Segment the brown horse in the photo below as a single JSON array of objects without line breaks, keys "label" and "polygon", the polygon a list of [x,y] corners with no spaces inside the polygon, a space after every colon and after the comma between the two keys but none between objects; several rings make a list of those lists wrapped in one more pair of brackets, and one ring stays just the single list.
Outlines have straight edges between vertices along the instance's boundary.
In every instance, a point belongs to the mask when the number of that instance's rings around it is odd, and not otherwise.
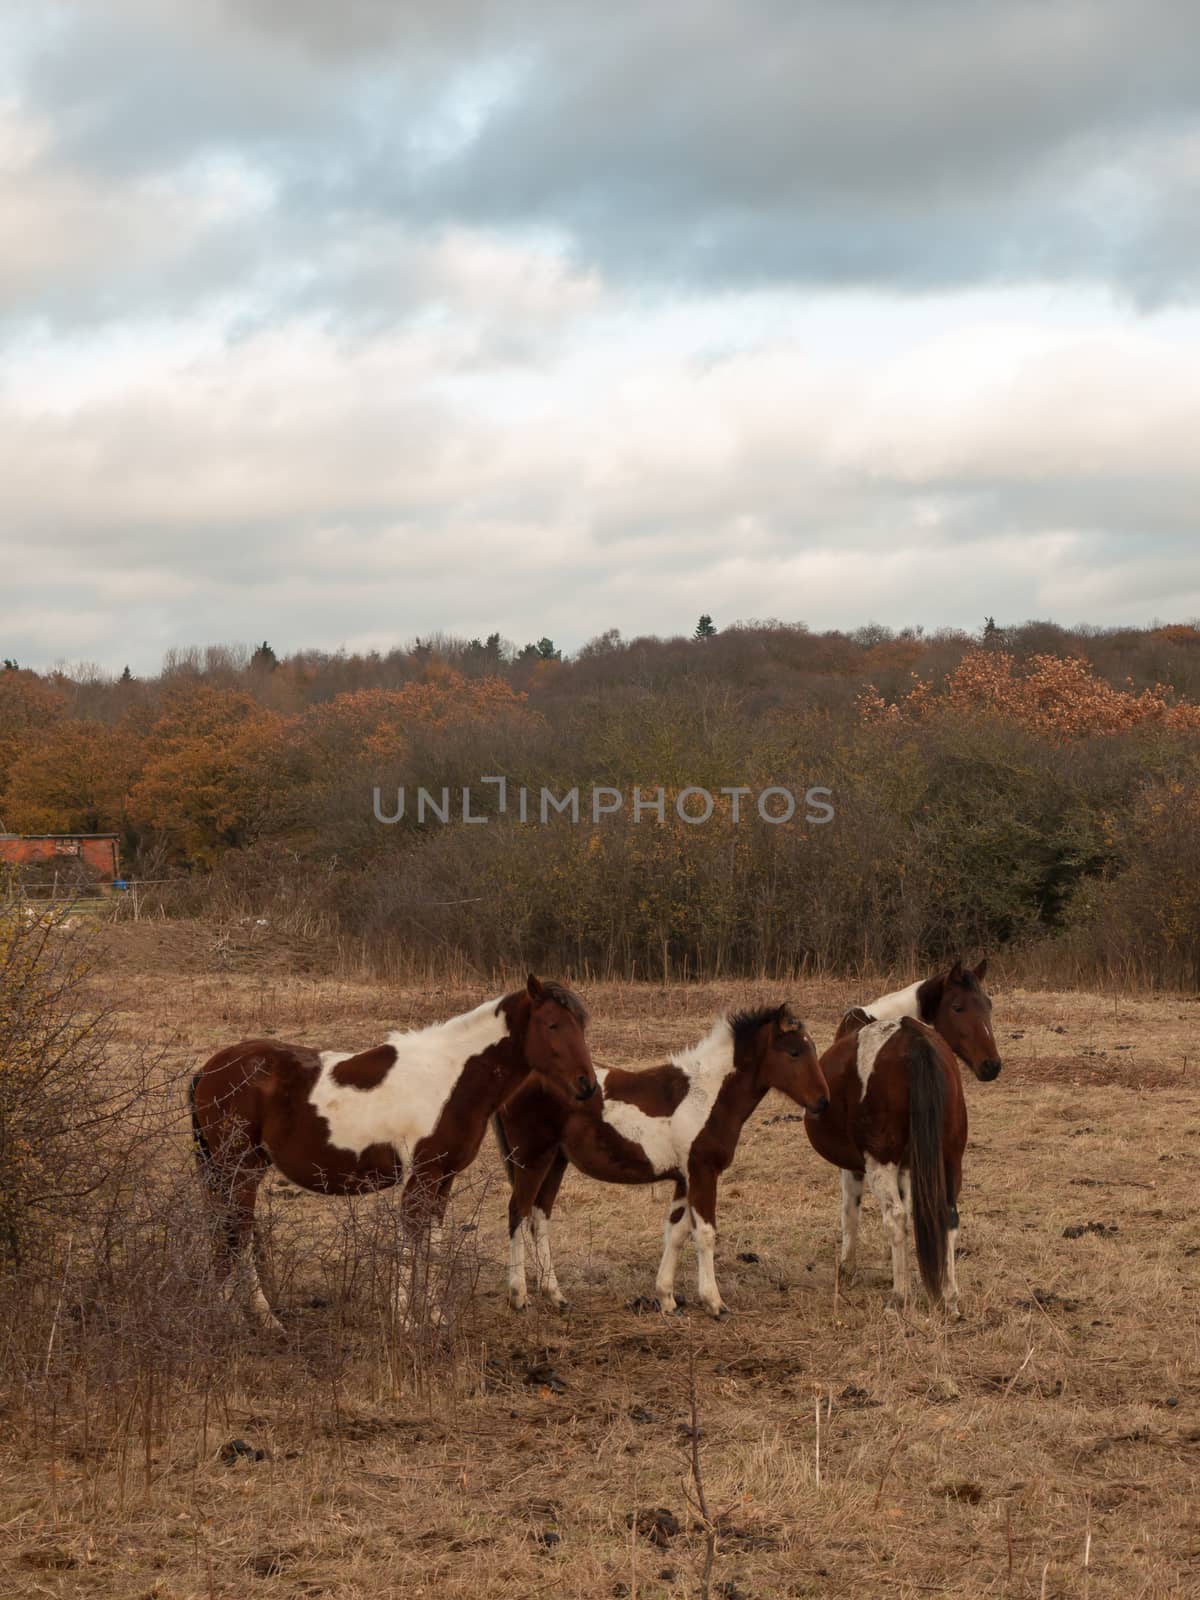
[{"label": "brown horse", "polygon": [[1002,1069],[990,1021],[991,1001],[982,988],[986,960],[971,972],[957,962],[947,974],[930,978],[847,1014],[821,1064],[830,1086],[831,1105],[819,1122],[806,1117],[805,1131],[817,1152],[842,1169],[842,1271],[852,1276],[856,1265],[858,1230],[864,1179],[877,1198],[891,1245],[894,1294],[903,1301],[908,1296],[907,1227],[912,1222],[921,1277],[932,1300],[944,1296],[952,1313],[958,1309],[955,1251],[967,1115],[956,1055],[983,1081],[993,1080]]},{"label": "brown horse", "polygon": [[584,1034],[586,1013],[573,991],[531,975],[525,988],[444,1022],[409,1032],[392,1032],[382,1044],[357,1053],[323,1051],[261,1039],[244,1041],[216,1053],[191,1081],[190,1101],[196,1151],[207,1195],[217,1214],[217,1266],[225,1271],[225,1292],[263,1325],[281,1331],[259,1284],[253,1249],[254,1208],[259,1183],[272,1164],[291,1181],[317,1193],[349,1195],[403,1183],[402,1212],[407,1228],[440,1227],[455,1175],[474,1161],[491,1115],[518,1087],[531,1080],[552,1104],[587,1101],[598,1086]]},{"label": "brown horse", "polygon": [[513,1189],[509,1209],[510,1254],[509,1303],[520,1312],[527,1306],[523,1229],[530,1230],[540,1288],[560,1310],[565,1307],[550,1255],[549,1220],[568,1161],[592,1178],[614,1183],[645,1184],[667,1178],[675,1183],[656,1286],[662,1312],[675,1310],[674,1284],[678,1259],[690,1226],[698,1257],[699,1297],[714,1318],[727,1314],[715,1278],[714,1257],[717,1183],[732,1160],[743,1125],[770,1088],[778,1089],[817,1116],[825,1109],[828,1093],[813,1040],[786,1004],[739,1013],[721,1020],[701,1043],[662,1065],[645,1070],[597,1069],[603,1092],[602,1116],[582,1114],[530,1082],[502,1107],[493,1122]]}]

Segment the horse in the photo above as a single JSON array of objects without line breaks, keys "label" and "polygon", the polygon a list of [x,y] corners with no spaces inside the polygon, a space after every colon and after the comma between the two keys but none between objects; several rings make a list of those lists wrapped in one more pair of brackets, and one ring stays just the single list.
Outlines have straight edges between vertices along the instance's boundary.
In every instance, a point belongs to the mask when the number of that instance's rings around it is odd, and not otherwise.
[{"label": "horse", "polygon": [[522,1084],[535,1084],[551,1105],[588,1102],[598,1087],[585,1036],[586,1014],[578,997],[566,986],[530,975],[525,987],[440,1023],[407,1032],[390,1032],[383,1043],[353,1054],[254,1038],[219,1050],[191,1079],[189,1094],[195,1149],[207,1201],[215,1216],[214,1245],[226,1300],[237,1300],[255,1323],[278,1334],[283,1331],[262,1290],[254,1259],[254,1210],[259,1183],[272,1166],[302,1188],[326,1195],[353,1195],[402,1184],[401,1215],[407,1232],[440,1228],[455,1175],[474,1161],[491,1116]]},{"label": "horse", "polygon": [[805,1131],[816,1152],[841,1169],[842,1193],[841,1271],[851,1278],[856,1268],[858,1229],[864,1180],[878,1201],[892,1249],[893,1296],[906,1302],[908,1294],[907,1231],[912,1223],[921,1278],[932,1301],[943,1297],[952,1315],[959,1311],[955,1251],[959,1223],[958,1204],[967,1131],[967,1110],[955,1057],[961,1059],[981,1081],[992,1081],[1002,1069],[991,1025],[991,1001],[982,987],[986,959],[972,971],[957,961],[948,973],[926,979],[845,1014],[832,1047],[820,1059],[830,1088],[830,1106],[820,1121],[805,1117]]},{"label": "horse", "polygon": [[560,1312],[568,1307],[554,1273],[549,1237],[550,1217],[568,1162],[592,1178],[611,1183],[646,1184],[665,1179],[675,1187],[664,1229],[664,1247],[656,1282],[659,1307],[664,1314],[676,1310],[674,1287],[678,1258],[690,1226],[697,1253],[699,1297],[706,1311],[716,1319],[728,1314],[715,1278],[714,1257],[717,1183],[733,1158],[743,1126],[769,1089],[778,1089],[817,1116],[829,1101],[814,1042],[787,1004],[736,1013],[720,1020],[700,1043],[658,1066],[642,1070],[596,1069],[603,1093],[601,1116],[586,1115],[528,1082],[496,1113],[494,1127],[512,1189],[509,1207],[510,1260],[507,1298],[512,1309],[523,1312],[527,1306],[524,1231],[530,1231],[540,1288]]}]

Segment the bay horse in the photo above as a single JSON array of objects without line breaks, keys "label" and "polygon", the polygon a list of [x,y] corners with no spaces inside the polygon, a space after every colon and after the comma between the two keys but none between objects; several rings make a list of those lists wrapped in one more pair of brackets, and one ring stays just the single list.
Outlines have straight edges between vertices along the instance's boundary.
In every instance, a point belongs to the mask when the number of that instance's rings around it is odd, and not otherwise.
[{"label": "bay horse", "polygon": [[402,1183],[401,1213],[406,1229],[440,1228],[455,1176],[473,1162],[493,1112],[527,1081],[555,1105],[585,1103],[598,1086],[584,1032],[587,1016],[578,997],[566,986],[530,975],[526,987],[443,1022],[407,1032],[390,1032],[383,1043],[358,1053],[317,1049],[254,1038],[219,1050],[191,1080],[189,1097],[196,1153],[208,1202],[216,1213],[215,1249],[227,1299],[236,1299],[253,1320],[276,1333],[282,1330],[263,1293],[254,1258],[254,1210],[259,1183],[271,1166],[304,1189],[323,1194],[352,1195]]},{"label": "bay horse", "polygon": [[955,1058],[962,1060],[981,1081],[992,1081],[1002,1068],[991,1024],[991,1001],[982,987],[986,958],[973,971],[956,962],[948,973],[921,981],[847,1013],[821,1063],[829,1084],[830,1106],[820,1121],[805,1118],[805,1130],[815,1150],[842,1170],[841,1270],[849,1277],[855,1272],[861,1202],[865,1181],[877,1199],[891,1247],[894,1296],[904,1302],[908,1295],[907,1236],[912,1226],[921,1278],[932,1301],[943,1297],[952,1315],[958,1312],[955,1249],[959,1225],[958,1206],[968,1123],[966,1104]]},{"label": "bay horse", "polygon": [[678,1259],[690,1228],[697,1252],[699,1298],[712,1317],[728,1315],[716,1282],[714,1258],[717,1183],[733,1158],[743,1126],[769,1089],[776,1088],[818,1117],[829,1099],[815,1044],[787,1004],[736,1013],[720,1020],[700,1043],[657,1066],[643,1070],[596,1069],[603,1095],[599,1116],[584,1113],[530,1081],[499,1109],[493,1123],[512,1188],[509,1207],[510,1260],[508,1293],[510,1307],[522,1312],[527,1306],[524,1231],[531,1235],[540,1288],[559,1310],[567,1308],[554,1271],[549,1242],[549,1220],[568,1162],[593,1179],[612,1183],[646,1184],[665,1179],[674,1182],[655,1287],[663,1313],[676,1310],[674,1288]]}]

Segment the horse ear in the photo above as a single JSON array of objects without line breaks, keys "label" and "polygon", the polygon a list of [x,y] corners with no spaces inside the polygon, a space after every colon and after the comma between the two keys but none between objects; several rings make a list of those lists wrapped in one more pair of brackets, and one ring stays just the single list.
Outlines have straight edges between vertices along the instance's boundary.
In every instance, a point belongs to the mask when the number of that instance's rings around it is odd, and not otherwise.
[{"label": "horse ear", "polygon": [[795,1016],[789,1003],[784,1003],[779,1009],[777,1016],[777,1026],[780,1032],[795,1032],[800,1030],[802,1024]]},{"label": "horse ear", "polygon": [[544,994],[543,986],[534,974],[530,973],[527,980],[527,991],[530,997],[536,1002],[543,998]]},{"label": "horse ear", "polygon": [[974,969],[974,975],[977,980],[982,982],[986,974],[988,966],[988,958],[984,957]]},{"label": "horse ear", "polygon": [[963,964],[961,958],[956,959],[951,968],[949,974],[949,980],[953,983],[962,983],[964,976]]}]

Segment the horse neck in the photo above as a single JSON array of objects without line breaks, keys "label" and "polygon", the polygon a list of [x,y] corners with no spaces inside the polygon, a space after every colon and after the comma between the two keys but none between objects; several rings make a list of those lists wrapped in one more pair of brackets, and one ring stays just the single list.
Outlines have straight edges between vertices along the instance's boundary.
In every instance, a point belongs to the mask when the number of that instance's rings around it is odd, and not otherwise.
[{"label": "horse neck", "polygon": [[736,1143],[745,1124],[767,1093],[767,1086],[760,1083],[752,1066],[746,1065],[739,1066],[735,1061],[734,1067],[720,1086],[710,1116],[710,1122],[715,1117],[721,1123],[726,1139]]},{"label": "horse neck", "polygon": [[486,1117],[491,1117],[532,1071],[517,1041],[509,1035],[466,1062],[454,1087],[455,1092],[468,1096],[476,1109]]}]

